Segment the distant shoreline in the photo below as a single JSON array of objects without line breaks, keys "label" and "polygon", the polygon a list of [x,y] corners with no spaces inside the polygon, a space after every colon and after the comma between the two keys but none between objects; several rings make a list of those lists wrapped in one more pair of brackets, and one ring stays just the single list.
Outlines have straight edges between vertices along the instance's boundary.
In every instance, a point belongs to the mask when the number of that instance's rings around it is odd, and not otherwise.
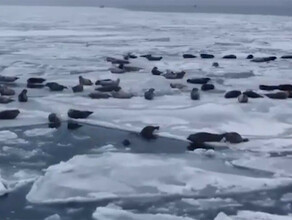
[{"label": "distant shoreline", "polygon": [[160,12],[175,12],[182,13],[180,12],[191,13],[204,13],[237,14],[258,15],[265,15],[286,16],[292,16],[292,5],[286,8],[282,7],[259,7],[261,6],[253,7],[235,7],[229,6],[231,7],[209,6],[196,6],[198,7],[190,6],[177,6],[155,7],[147,7],[133,6],[123,7],[121,8],[128,9],[134,11],[139,11]]},{"label": "distant shoreline", "polygon": [[134,11],[158,12],[165,13],[169,12],[174,13],[193,13],[228,14],[265,15],[280,16],[292,16],[292,4],[286,7],[258,6],[252,6],[254,7],[248,6],[202,6],[198,5],[196,8],[194,5],[190,6],[116,6],[98,5],[89,5],[85,6],[81,5],[52,5],[48,4],[40,5],[24,5],[8,4],[2,3],[0,5],[7,6],[17,7],[18,6],[23,7],[21,6],[28,7],[33,6],[40,7],[79,7],[100,8],[103,6],[106,8],[110,8],[123,9]]}]

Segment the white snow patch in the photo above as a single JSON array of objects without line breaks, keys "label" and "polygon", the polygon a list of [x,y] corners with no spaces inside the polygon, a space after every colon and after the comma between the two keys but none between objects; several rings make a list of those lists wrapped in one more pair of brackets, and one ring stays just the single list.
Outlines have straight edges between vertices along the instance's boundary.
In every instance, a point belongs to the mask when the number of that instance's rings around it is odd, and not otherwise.
[{"label": "white snow patch", "polygon": [[165,214],[159,214],[161,213],[156,214],[136,213],[126,210],[122,210],[121,208],[114,205],[109,205],[106,207],[97,207],[95,211],[92,216],[94,219],[99,220],[99,219],[106,220],[118,220],[122,219],[133,220],[150,220],[148,219],[155,220],[194,220],[193,218],[183,217],[173,215]]},{"label": "white snow patch", "polygon": [[23,133],[27,136],[30,137],[42,136],[46,136],[50,135],[56,131],[56,129],[48,128],[34,128],[36,129],[27,130]]},{"label": "white snow patch", "polygon": [[44,219],[45,220],[61,220],[61,218],[58,214],[54,214],[54,215],[49,216]]},{"label": "white snow patch", "polygon": [[203,170],[195,167],[193,158],[180,156],[168,155],[133,154],[129,153],[105,153],[101,155],[84,155],[76,156],[68,161],[49,167],[44,176],[39,178],[34,184],[27,196],[28,201],[35,203],[49,203],[74,201],[99,200],[108,198],[147,197],[151,197],[167,195],[192,195],[197,193],[209,186],[213,186],[217,189],[215,193],[248,192],[253,190],[266,189],[287,185],[292,183],[292,179],[288,178],[255,178]]}]

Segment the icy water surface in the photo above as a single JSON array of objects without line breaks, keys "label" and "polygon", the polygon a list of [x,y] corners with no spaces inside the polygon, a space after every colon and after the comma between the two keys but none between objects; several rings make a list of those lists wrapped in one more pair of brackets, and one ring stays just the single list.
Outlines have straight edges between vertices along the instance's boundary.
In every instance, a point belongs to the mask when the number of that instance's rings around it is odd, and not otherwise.
[{"label": "icy water surface", "polygon": [[[260,84],[274,85],[291,83],[292,60],[279,59],[269,63],[252,63],[245,59],[248,54],[253,54],[257,57],[292,55],[292,17],[244,15],[140,12],[115,9],[53,7],[12,7],[0,6],[0,75],[20,77],[16,83],[10,86],[18,93],[24,88],[28,77],[42,77],[65,85],[70,88],[62,92],[51,92],[46,88],[28,90],[29,102],[25,103],[14,102],[0,106],[0,110],[16,108],[21,111],[17,119],[0,123],[0,215],[1,219],[42,219],[57,212],[63,219],[185,219],[213,220],[221,211],[235,219],[291,219],[291,188],[292,184],[291,151],[292,123],[292,100],[252,99],[245,105],[240,105],[236,99],[224,99],[224,92],[235,89],[243,91],[250,89],[264,95],[259,89]],[[89,99],[88,94],[94,90],[94,86],[88,86],[83,93],[73,94],[70,87],[77,85],[79,74],[94,81],[98,79],[121,79],[121,86],[124,91],[133,93],[135,98],[123,100],[119,99],[95,100]],[[236,145],[218,145],[215,151],[204,151],[186,152],[188,134],[202,131],[219,133],[228,132],[237,132],[251,141]],[[105,56],[122,57],[127,51],[139,55],[150,53],[164,57],[160,62],[150,62],[142,57],[132,61],[131,65],[141,67],[142,71],[116,75],[109,72],[110,64],[105,62]],[[94,111],[88,119],[79,121],[85,125],[75,132],[67,132],[66,123],[58,130],[47,129],[46,123],[49,113],[54,112],[67,122],[67,111],[71,108]],[[201,99],[197,101],[190,100],[190,92],[194,86],[189,84],[184,91],[170,88],[170,83],[186,83],[186,79],[193,77],[210,77],[216,88],[214,92],[201,92]],[[142,141],[136,133],[149,124],[160,125],[159,139],[149,142]],[[179,80],[168,80],[161,76],[154,76],[149,73],[155,65],[161,70],[186,71],[186,78]],[[215,54],[215,59],[210,60],[196,59],[187,60],[182,58],[183,52],[197,55],[202,52]],[[150,88],[156,88],[156,95],[153,101],[144,100],[143,93]],[[222,55],[237,54],[238,60],[222,60]],[[127,149],[120,143],[126,138],[133,142]],[[212,62],[219,62],[220,68],[212,68]],[[216,220],[225,215],[221,213]],[[112,128],[107,129],[96,125]]]},{"label": "icy water surface", "polygon": [[[279,214],[289,214],[290,210],[290,201],[281,201],[281,197],[292,189],[290,185],[267,190],[261,189],[252,192],[238,193],[220,193],[214,198],[215,191],[212,187],[194,195],[162,195],[123,198],[105,197],[100,199],[79,201],[73,199],[67,203],[61,202],[40,205],[28,202],[25,198],[30,189],[32,180],[25,184],[23,179],[32,179],[42,174],[45,168],[63,161],[67,161],[75,155],[100,155],[101,159],[109,154],[118,155],[116,159],[120,158],[121,166],[124,166],[123,154],[135,156],[158,157],[161,161],[173,158],[187,160],[195,167],[205,170],[234,175],[234,178],[241,176],[250,177],[252,182],[258,178],[269,178],[272,174],[263,172],[232,167],[226,162],[238,157],[229,150],[222,150],[218,152],[208,152],[194,153],[186,152],[187,142],[173,140],[161,137],[150,142],[142,139],[136,134],[122,131],[86,125],[76,131],[69,132],[65,123],[60,129],[48,129],[47,125],[37,126],[31,126],[9,129],[18,136],[14,141],[3,147],[0,155],[2,176],[11,187],[16,186],[15,190],[0,199],[0,211],[2,219],[42,219],[57,212],[64,219],[90,219],[96,207],[103,207],[113,203],[130,212],[141,213],[161,213],[200,219],[213,219],[221,211],[235,215],[237,210],[246,210],[267,211]],[[105,174],[99,173],[100,166],[106,166],[97,162],[96,168],[92,170],[83,170],[84,174],[98,175],[99,179]],[[136,182],[141,178],[138,173],[134,179],[130,176],[133,171],[129,168],[128,173],[130,179],[125,181]],[[124,147],[121,143],[126,137],[132,144],[128,147]],[[135,166],[140,167],[142,160],[130,161]],[[65,189],[55,192],[62,195]],[[114,190],[108,184],[108,191]],[[55,180],[59,182],[65,181],[60,178]],[[171,178],[169,184],[174,186],[178,183],[171,183]],[[155,170],[149,171],[155,176]],[[71,191],[73,197],[76,192]],[[115,172],[116,167],[110,172]],[[81,179],[77,178],[77,184]],[[200,178],[194,181],[200,182]],[[49,194],[55,194],[52,190]]]}]

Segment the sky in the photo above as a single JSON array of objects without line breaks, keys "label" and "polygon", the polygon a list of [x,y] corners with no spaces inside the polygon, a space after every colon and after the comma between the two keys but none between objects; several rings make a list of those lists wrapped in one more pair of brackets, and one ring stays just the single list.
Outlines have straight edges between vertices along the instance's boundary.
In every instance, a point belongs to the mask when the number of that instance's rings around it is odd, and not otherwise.
[{"label": "sky", "polygon": [[209,6],[207,5],[214,6],[254,6],[252,5],[259,6],[261,5],[266,6],[275,6],[284,7],[288,5],[291,6],[292,4],[292,0],[0,0],[0,3],[5,4],[10,4],[33,5],[70,5],[77,6],[75,5],[91,6],[105,4],[103,5],[114,6],[139,5],[143,6],[148,5],[154,6],[155,5],[191,5],[198,4],[196,5]]}]

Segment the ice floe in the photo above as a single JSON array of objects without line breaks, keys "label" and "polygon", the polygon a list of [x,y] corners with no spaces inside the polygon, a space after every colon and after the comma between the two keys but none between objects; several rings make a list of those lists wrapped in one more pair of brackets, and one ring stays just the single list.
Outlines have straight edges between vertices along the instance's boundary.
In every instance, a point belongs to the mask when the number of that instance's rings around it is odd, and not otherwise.
[{"label": "ice floe", "polygon": [[146,197],[167,196],[172,196],[176,195],[185,196],[199,195],[205,189],[209,187],[213,187],[213,195],[244,192],[249,192],[254,190],[269,189],[288,185],[292,183],[292,179],[288,178],[260,178],[214,172],[200,169],[193,166],[192,158],[186,159],[185,157],[169,155],[165,156],[142,154],[119,153],[105,153],[101,155],[84,155],[76,156],[68,161],[49,167],[43,177],[41,177],[35,182],[27,196],[28,201],[35,203],[47,203],[77,201],[90,201],[117,198]]},{"label": "ice floe", "polygon": [[99,219],[106,220],[119,220],[123,219],[132,220],[149,220],[147,219],[156,220],[195,220],[195,219],[187,217],[178,216],[166,214],[162,214],[158,213],[157,214],[139,213],[135,213],[128,210],[124,210],[117,206],[113,205],[109,205],[105,207],[97,207],[95,211],[92,216],[94,219],[99,220]]}]

